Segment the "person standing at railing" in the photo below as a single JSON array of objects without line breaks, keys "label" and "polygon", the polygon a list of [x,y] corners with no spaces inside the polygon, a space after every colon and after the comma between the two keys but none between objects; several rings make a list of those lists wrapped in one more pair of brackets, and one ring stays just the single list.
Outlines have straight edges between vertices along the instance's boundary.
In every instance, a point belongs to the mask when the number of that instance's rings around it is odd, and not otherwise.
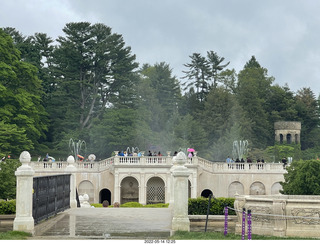
[{"label": "person standing at railing", "polygon": [[192,163],[192,159],[194,155],[193,152],[189,152],[188,157]]},{"label": "person standing at railing", "polygon": [[231,163],[231,158],[228,156],[226,160],[226,163]]},{"label": "person standing at railing", "polygon": [[159,156],[158,161],[160,163],[162,163],[162,158],[161,157],[162,155],[160,151],[158,153],[158,158]]}]

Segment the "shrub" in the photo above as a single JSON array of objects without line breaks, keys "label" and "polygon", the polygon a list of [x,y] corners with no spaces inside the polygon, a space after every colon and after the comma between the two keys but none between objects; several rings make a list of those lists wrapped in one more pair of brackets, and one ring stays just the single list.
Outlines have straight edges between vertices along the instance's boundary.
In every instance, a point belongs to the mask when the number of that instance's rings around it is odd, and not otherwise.
[{"label": "shrub", "polygon": [[15,214],[16,212],[16,200],[11,200],[7,201],[0,201],[0,214],[4,215],[5,214]]},{"label": "shrub", "polygon": [[157,204],[150,204],[143,206],[146,208],[168,208],[169,204],[170,203],[159,203]]},{"label": "shrub", "polygon": [[104,206],[100,203],[93,203],[90,205],[96,208],[101,208]]},{"label": "shrub", "polygon": [[135,208],[139,208],[143,207],[143,205],[137,202],[128,202],[123,204],[119,207],[128,207]]},{"label": "shrub", "polygon": [[[209,198],[205,198],[201,197],[199,198],[190,198],[188,201],[188,214],[191,215],[206,215],[208,206]],[[209,211],[209,215],[223,215],[224,213],[224,209],[225,205],[229,206],[229,207],[233,208],[235,199],[233,198],[224,198],[220,197],[222,198],[217,198],[211,199],[210,207]],[[231,215],[236,215],[235,211],[229,209],[228,214]]]}]

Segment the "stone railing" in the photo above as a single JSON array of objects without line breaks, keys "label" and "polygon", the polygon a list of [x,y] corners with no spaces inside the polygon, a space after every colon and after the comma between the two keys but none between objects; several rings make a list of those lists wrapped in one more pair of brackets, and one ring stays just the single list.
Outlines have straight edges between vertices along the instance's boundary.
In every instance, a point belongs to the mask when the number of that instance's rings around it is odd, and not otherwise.
[{"label": "stone railing", "polygon": [[126,156],[128,157],[120,156],[115,156],[114,159],[114,165],[172,165],[172,157],[164,156],[144,156],[140,157],[136,156]]},{"label": "stone railing", "polygon": [[277,163],[235,163],[215,162],[211,162],[205,159],[199,157],[194,161],[203,168],[211,172],[220,173],[236,173],[255,172],[259,173],[266,172],[285,172],[287,171],[283,168],[283,164]]},{"label": "stone railing", "polygon": [[[112,158],[104,159],[106,160],[88,162],[86,161],[83,162],[79,161],[75,162],[74,165],[76,167],[78,171],[86,172],[87,171],[103,171],[113,166],[114,162],[114,157],[110,157]],[[69,164],[68,162],[64,161],[49,162],[45,161],[41,161],[39,162],[31,162],[31,167],[37,172],[62,172],[66,169]]]},{"label": "stone railing", "polygon": [[[81,172],[91,171],[100,172],[118,166],[131,166],[171,167],[173,163],[173,157],[167,156],[126,156],[128,157],[120,156],[115,156],[99,161],[88,162],[86,161],[82,162],[78,161],[73,164]],[[248,173],[246,172],[255,173],[285,173],[286,171],[281,163],[236,163],[214,162],[196,156],[187,160],[187,165],[201,166],[203,169],[212,173]],[[47,162],[42,161],[38,162],[32,162],[31,166],[35,171],[48,172],[62,172],[68,165],[67,161],[59,162]]]}]

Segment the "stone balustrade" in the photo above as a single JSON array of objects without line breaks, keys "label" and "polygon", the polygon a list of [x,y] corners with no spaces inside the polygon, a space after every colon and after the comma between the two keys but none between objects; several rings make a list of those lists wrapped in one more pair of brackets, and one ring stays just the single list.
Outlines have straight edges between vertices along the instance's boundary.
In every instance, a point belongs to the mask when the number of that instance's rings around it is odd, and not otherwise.
[{"label": "stone balustrade", "polygon": [[[99,172],[104,171],[112,167],[123,166],[128,166],[165,167],[171,167],[173,163],[173,157],[167,156],[129,156],[125,157],[121,156],[115,156],[99,161],[94,161],[90,162],[84,161],[77,161],[74,165],[78,171],[87,172]],[[285,173],[286,171],[281,163],[236,163],[214,162],[196,156],[187,160],[187,166],[193,165],[202,167],[203,169],[213,173],[249,173]],[[32,168],[37,172],[62,172],[68,166],[68,162],[64,161],[49,162],[42,161],[31,163]]]}]

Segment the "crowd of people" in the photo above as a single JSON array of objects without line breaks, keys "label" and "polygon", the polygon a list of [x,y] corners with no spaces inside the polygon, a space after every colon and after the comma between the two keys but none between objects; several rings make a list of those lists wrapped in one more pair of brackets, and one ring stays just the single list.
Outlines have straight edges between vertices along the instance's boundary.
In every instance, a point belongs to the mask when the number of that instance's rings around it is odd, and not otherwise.
[{"label": "crowd of people", "polygon": [[[246,163],[250,163],[254,162],[249,158],[245,158],[247,159],[245,161],[242,157],[241,159],[237,158],[236,159],[235,161],[233,158],[231,158],[228,156],[226,160],[226,163],[243,163],[248,162]],[[265,163],[264,159],[262,158],[261,160],[259,159],[258,158],[256,162],[259,163]]]}]

